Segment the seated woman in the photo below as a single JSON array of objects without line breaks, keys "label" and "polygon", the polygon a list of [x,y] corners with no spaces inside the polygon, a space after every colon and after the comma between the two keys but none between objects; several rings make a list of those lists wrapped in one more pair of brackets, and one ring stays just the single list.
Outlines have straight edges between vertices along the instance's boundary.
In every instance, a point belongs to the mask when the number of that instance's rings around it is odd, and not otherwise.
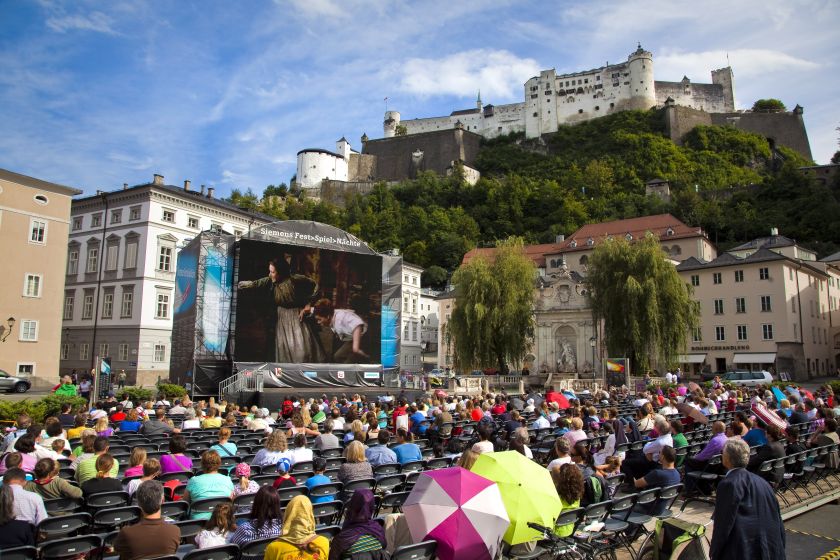
[{"label": "seated woman", "polygon": [[145,448],[140,446],[132,448],[129,460],[129,466],[125,471],[123,476],[127,478],[129,477],[142,476],[143,472],[143,464],[147,457],[147,452]]},{"label": "seated woman", "polygon": [[293,457],[288,448],[287,440],[285,434],[280,430],[274,430],[267,438],[264,448],[258,451],[251,463],[252,466],[266,467],[267,466],[275,466],[281,458],[286,458],[292,461]]},{"label": "seated woman", "polygon": [[367,461],[363,444],[357,441],[353,441],[347,447],[345,451],[346,462],[339,467],[338,476],[339,481],[345,484],[352,481],[362,479],[373,478],[373,470],[371,464]]},{"label": "seated woman", "polygon": [[340,533],[330,542],[329,560],[340,560],[345,556],[366,552],[369,559],[374,560],[387,557],[382,553],[387,546],[383,526],[373,519],[375,508],[375,498],[373,492],[367,489],[360,489],[355,491],[348,504],[345,514],[345,520]]},{"label": "seated woman", "polygon": [[186,447],[187,446],[186,439],[183,435],[176,434],[171,437],[168,445],[170,453],[161,457],[160,460],[162,474],[166,474],[176,472],[191,471],[193,467],[193,462],[192,458],[185,455]]},{"label": "seated woman", "polygon": [[294,496],[286,508],[282,536],[268,545],[265,551],[264,560],[284,560],[291,557],[297,560],[323,560],[330,557],[330,543],[328,539],[315,533],[316,524],[310,500],[305,496]]},{"label": "seated woman", "polygon": [[279,496],[276,489],[268,485],[259,488],[255,496],[248,519],[241,521],[229,539],[231,543],[241,545],[256,540],[279,536],[283,528],[282,519],[282,513]]},{"label": "seated woman", "polygon": [[138,413],[136,409],[131,409],[128,413],[126,419],[120,422],[119,427],[119,432],[138,432],[142,424],[142,423],[139,419]]},{"label": "seated woman", "polygon": [[[233,484],[231,478],[218,472],[221,465],[221,459],[216,451],[208,450],[203,453],[201,459],[201,465],[203,473],[190,479],[183,494],[183,500],[189,503],[204,499],[226,497],[232,499],[234,495]],[[211,512],[192,513],[191,519],[209,519]]]},{"label": "seated woman", "polygon": [[219,442],[210,447],[210,448],[218,453],[221,458],[233,457],[237,454],[238,448],[236,444],[229,441],[232,433],[231,429],[223,426],[219,431]]},{"label": "seated woman", "polygon": [[72,498],[76,499],[82,497],[82,491],[79,487],[72,485],[69,481],[58,476],[60,469],[60,464],[55,460],[48,458],[38,460],[34,470],[34,480],[26,483],[24,489],[35,493],[39,495],[44,499]]},{"label": "seated woman", "polygon": [[580,417],[575,417],[570,420],[571,430],[561,436],[569,441],[569,443],[572,448],[580,441],[588,438],[587,434],[583,430],[583,421]]},{"label": "seated woman", "polygon": [[[561,513],[568,510],[579,508],[584,488],[584,482],[581,470],[573,464],[564,464],[559,467],[550,470],[553,481],[562,505]],[[555,527],[555,534],[560,537],[567,537],[571,535],[574,527],[574,523]]]},{"label": "seated woman", "polygon": [[88,480],[81,484],[81,489],[85,499],[91,495],[106,492],[119,492],[123,490],[121,482],[110,475],[114,467],[114,457],[108,453],[104,453],[97,458],[95,463],[96,473],[96,477]]},{"label": "seated woman", "polygon": [[291,461],[293,465],[301,462],[308,462],[313,460],[314,455],[312,449],[306,448],[307,440],[305,435],[300,433],[296,435],[295,434],[293,442],[295,447],[291,451]]},{"label": "seated woman", "polygon": [[0,487],[0,550],[25,546],[35,546],[35,525],[25,521],[16,519],[14,503],[14,494],[12,488],[8,483]]}]

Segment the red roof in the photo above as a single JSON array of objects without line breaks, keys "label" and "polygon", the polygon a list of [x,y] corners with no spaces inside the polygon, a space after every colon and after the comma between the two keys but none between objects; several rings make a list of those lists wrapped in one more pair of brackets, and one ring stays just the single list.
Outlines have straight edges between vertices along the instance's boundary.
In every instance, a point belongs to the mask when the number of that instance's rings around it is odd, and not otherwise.
[{"label": "red roof", "polygon": [[[563,242],[559,243],[553,243],[534,245],[526,245],[524,248],[526,255],[534,262],[537,267],[545,267],[545,255],[559,252],[563,246]],[[463,256],[462,264],[466,264],[473,258],[480,256],[491,262],[495,259],[496,248],[477,248],[469,251]]]}]

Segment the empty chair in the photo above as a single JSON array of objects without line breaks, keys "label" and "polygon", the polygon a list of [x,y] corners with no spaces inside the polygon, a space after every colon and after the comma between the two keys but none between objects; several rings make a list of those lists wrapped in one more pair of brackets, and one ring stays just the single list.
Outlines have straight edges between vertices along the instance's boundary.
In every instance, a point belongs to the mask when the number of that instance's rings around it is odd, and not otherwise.
[{"label": "empty chair", "polygon": [[70,558],[75,558],[81,555],[86,555],[102,547],[102,540],[100,536],[96,535],[80,535],[78,536],[49,541],[42,544],[40,548],[42,559],[46,560]]},{"label": "empty chair", "polygon": [[38,525],[36,534],[43,540],[52,540],[69,537],[75,533],[87,528],[91,525],[91,516],[86,513],[76,513],[55,517],[51,517],[43,520]]},{"label": "empty chair", "polygon": [[256,497],[256,493],[252,493],[250,494],[243,494],[235,497],[233,502],[235,511],[241,511],[250,510]]},{"label": "empty chair", "polygon": [[123,507],[99,509],[93,516],[93,526],[95,530],[105,530],[112,531],[123,525],[133,523],[139,520],[141,515],[139,506],[121,506]]},{"label": "empty chair", "polygon": [[203,530],[206,524],[206,520],[198,519],[189,519],[175,522],[174,525],[178,526],[181,531],[181,544],[193,544],[195,536],[201,531]]},{"label": "empty chair", "polygon": [[397,463],[390,464],[379,465],[373,468],[373,472],[375,477],[379,477],[387,475],[391,475],[400,473],[400,465]]},{"label": "empty chair", "polygon": [[58,498],[54,499],[43,500],[47,512],[50,516],[54,515],[71,513],[79,511],[83,507],[84,501],[80,498]]},{"label": "empty chair", "polygon": [[312,505],[313,509],[313,514],[316,520],[319,525],[329,525],[335,523],[340,519],[343,512],[344,506],[343,502],[336,500],[332,500],[334,501],[315,503]]},{"label": "empty chair", "polygon": [[391,556],[391,560],[432,560],[435,558],[437,542],[433,540],[429,540],[415,544],[398,547]]},{"label": "empty chair", "polygon": [[226,503],[230,503],[230,499],[225,497],[219,497],[217,498],[208,498],[194,501],[190,505],[190,515],[194,516],[198,514],[211,514],[217,504]]},{"label": "empty chair", "polygon": [[446,468],[450,466],[450,459],[446,457],[442,457],[438,458],[433,458],[426,460],[426,464],[425,466],[427,470],[433,470],[442,468]]},{"label": "empty chair", "polygon": [[295,486],[293,487],[288,487],[282,488],[278,490],[278,495],[282,504],[286,503],[296,496],[302,495],[307,496],[309,493],[308,489],[304,486]]},{"label": "empty chair", "polygon": [[405,491],[403,492],[393,492],[384,496],[381,501],[377,504],[377,508],[374,515],[379,515],[380,511],[384,508],[390,509],[392,512],[397,513],[401,512],[401,508],[411,492]]},{"label": "empty chair", "polygon": [[39,552],[38,548],[31,546],[23,546],[21,547],[10,548],[2,550],[2,556],[3,560],[37,560]]},{"label": "empty chair", "polygon": [[86,499],[86,505],[89,509],[94,510],[124,506],[130,504],[130,499],[127,492],[121,491],[123,492],[106,492],[91,494]]},{"label": "empty chair", "polygon": [[240,546],[240,553],[239,560],[262,560],[265,554],[265,550],[268,545],[275,540],[275,537],[255,540]]},{"label": "empty chair", "polygon": [[189,512],[189,504],[184,501],[169,501],[163,503],[162,506],[161,514],[163,518],[168,518],[175,521],[179,521],[185,518]]},{"label": "empty chair", "polygon": [[239,547],[234,544],[230,544],[226,545],[189,551],[183,558],[183,560],[237,560],[239,553]]},{"label": "empty chair", "polygon": [[418,472],[423,470],[424,466],[423,461],[411,461],[406,463],[402,464],[401,468],[401,472],[404,473]]}]

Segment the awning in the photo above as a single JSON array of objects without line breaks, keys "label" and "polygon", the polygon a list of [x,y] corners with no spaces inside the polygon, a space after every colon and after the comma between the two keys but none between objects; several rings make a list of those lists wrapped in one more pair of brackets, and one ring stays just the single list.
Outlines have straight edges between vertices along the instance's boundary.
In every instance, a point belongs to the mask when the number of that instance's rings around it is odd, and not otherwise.
[{"label": "awning", "polygon": [[776,359],[776,353],[734,353],[733,363],[755,364],[774,363]]},{"label": "awning", "polygon": [[705,353],[701,354],[696,354],[678,355],[678,362],[687,364],[702,363],[705,361],[706,354]]}]

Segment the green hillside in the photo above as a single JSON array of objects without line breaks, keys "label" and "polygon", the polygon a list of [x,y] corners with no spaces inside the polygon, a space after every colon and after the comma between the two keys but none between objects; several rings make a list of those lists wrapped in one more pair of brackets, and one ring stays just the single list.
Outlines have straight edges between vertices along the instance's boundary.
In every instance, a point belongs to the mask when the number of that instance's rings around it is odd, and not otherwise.
[{"label": "green hillside", "polygon": [[[765,138],[729,127],[699,126],[687,136],[683,146],[677,146],[665,136],[660,111],[628,111],[565,128],[540,140],[528,140],[516,135],[484,141],[477,163],[483,178],[473,187],[455,178],[442,178],[429,174],[391,188],[381,186],[369,195],[352,199],[345,211],[309,201],[288,201],[284,210],[260,207],[279,217],[314,219],[345,228],[381,250],[399,247],[407,260],[428,268],[435,265],[451,271],[459,264],[464,253],[475,246],[492,246],[495,240],[513,235],[522,236],[529,243],[551,242],[558,233],[567,235],[586,223],[670,212],[688,224],[702,226],[721,249],[769,233],[771,226],[823,256],[840,248],[840,184],[819,186],[795,169],[810,162],[784,147],[774,157]],[[656,177],[671,182],[672,203],[645,196],[645,182]],[[427,280],[439,280],[443,272],[434,268]]]}]

